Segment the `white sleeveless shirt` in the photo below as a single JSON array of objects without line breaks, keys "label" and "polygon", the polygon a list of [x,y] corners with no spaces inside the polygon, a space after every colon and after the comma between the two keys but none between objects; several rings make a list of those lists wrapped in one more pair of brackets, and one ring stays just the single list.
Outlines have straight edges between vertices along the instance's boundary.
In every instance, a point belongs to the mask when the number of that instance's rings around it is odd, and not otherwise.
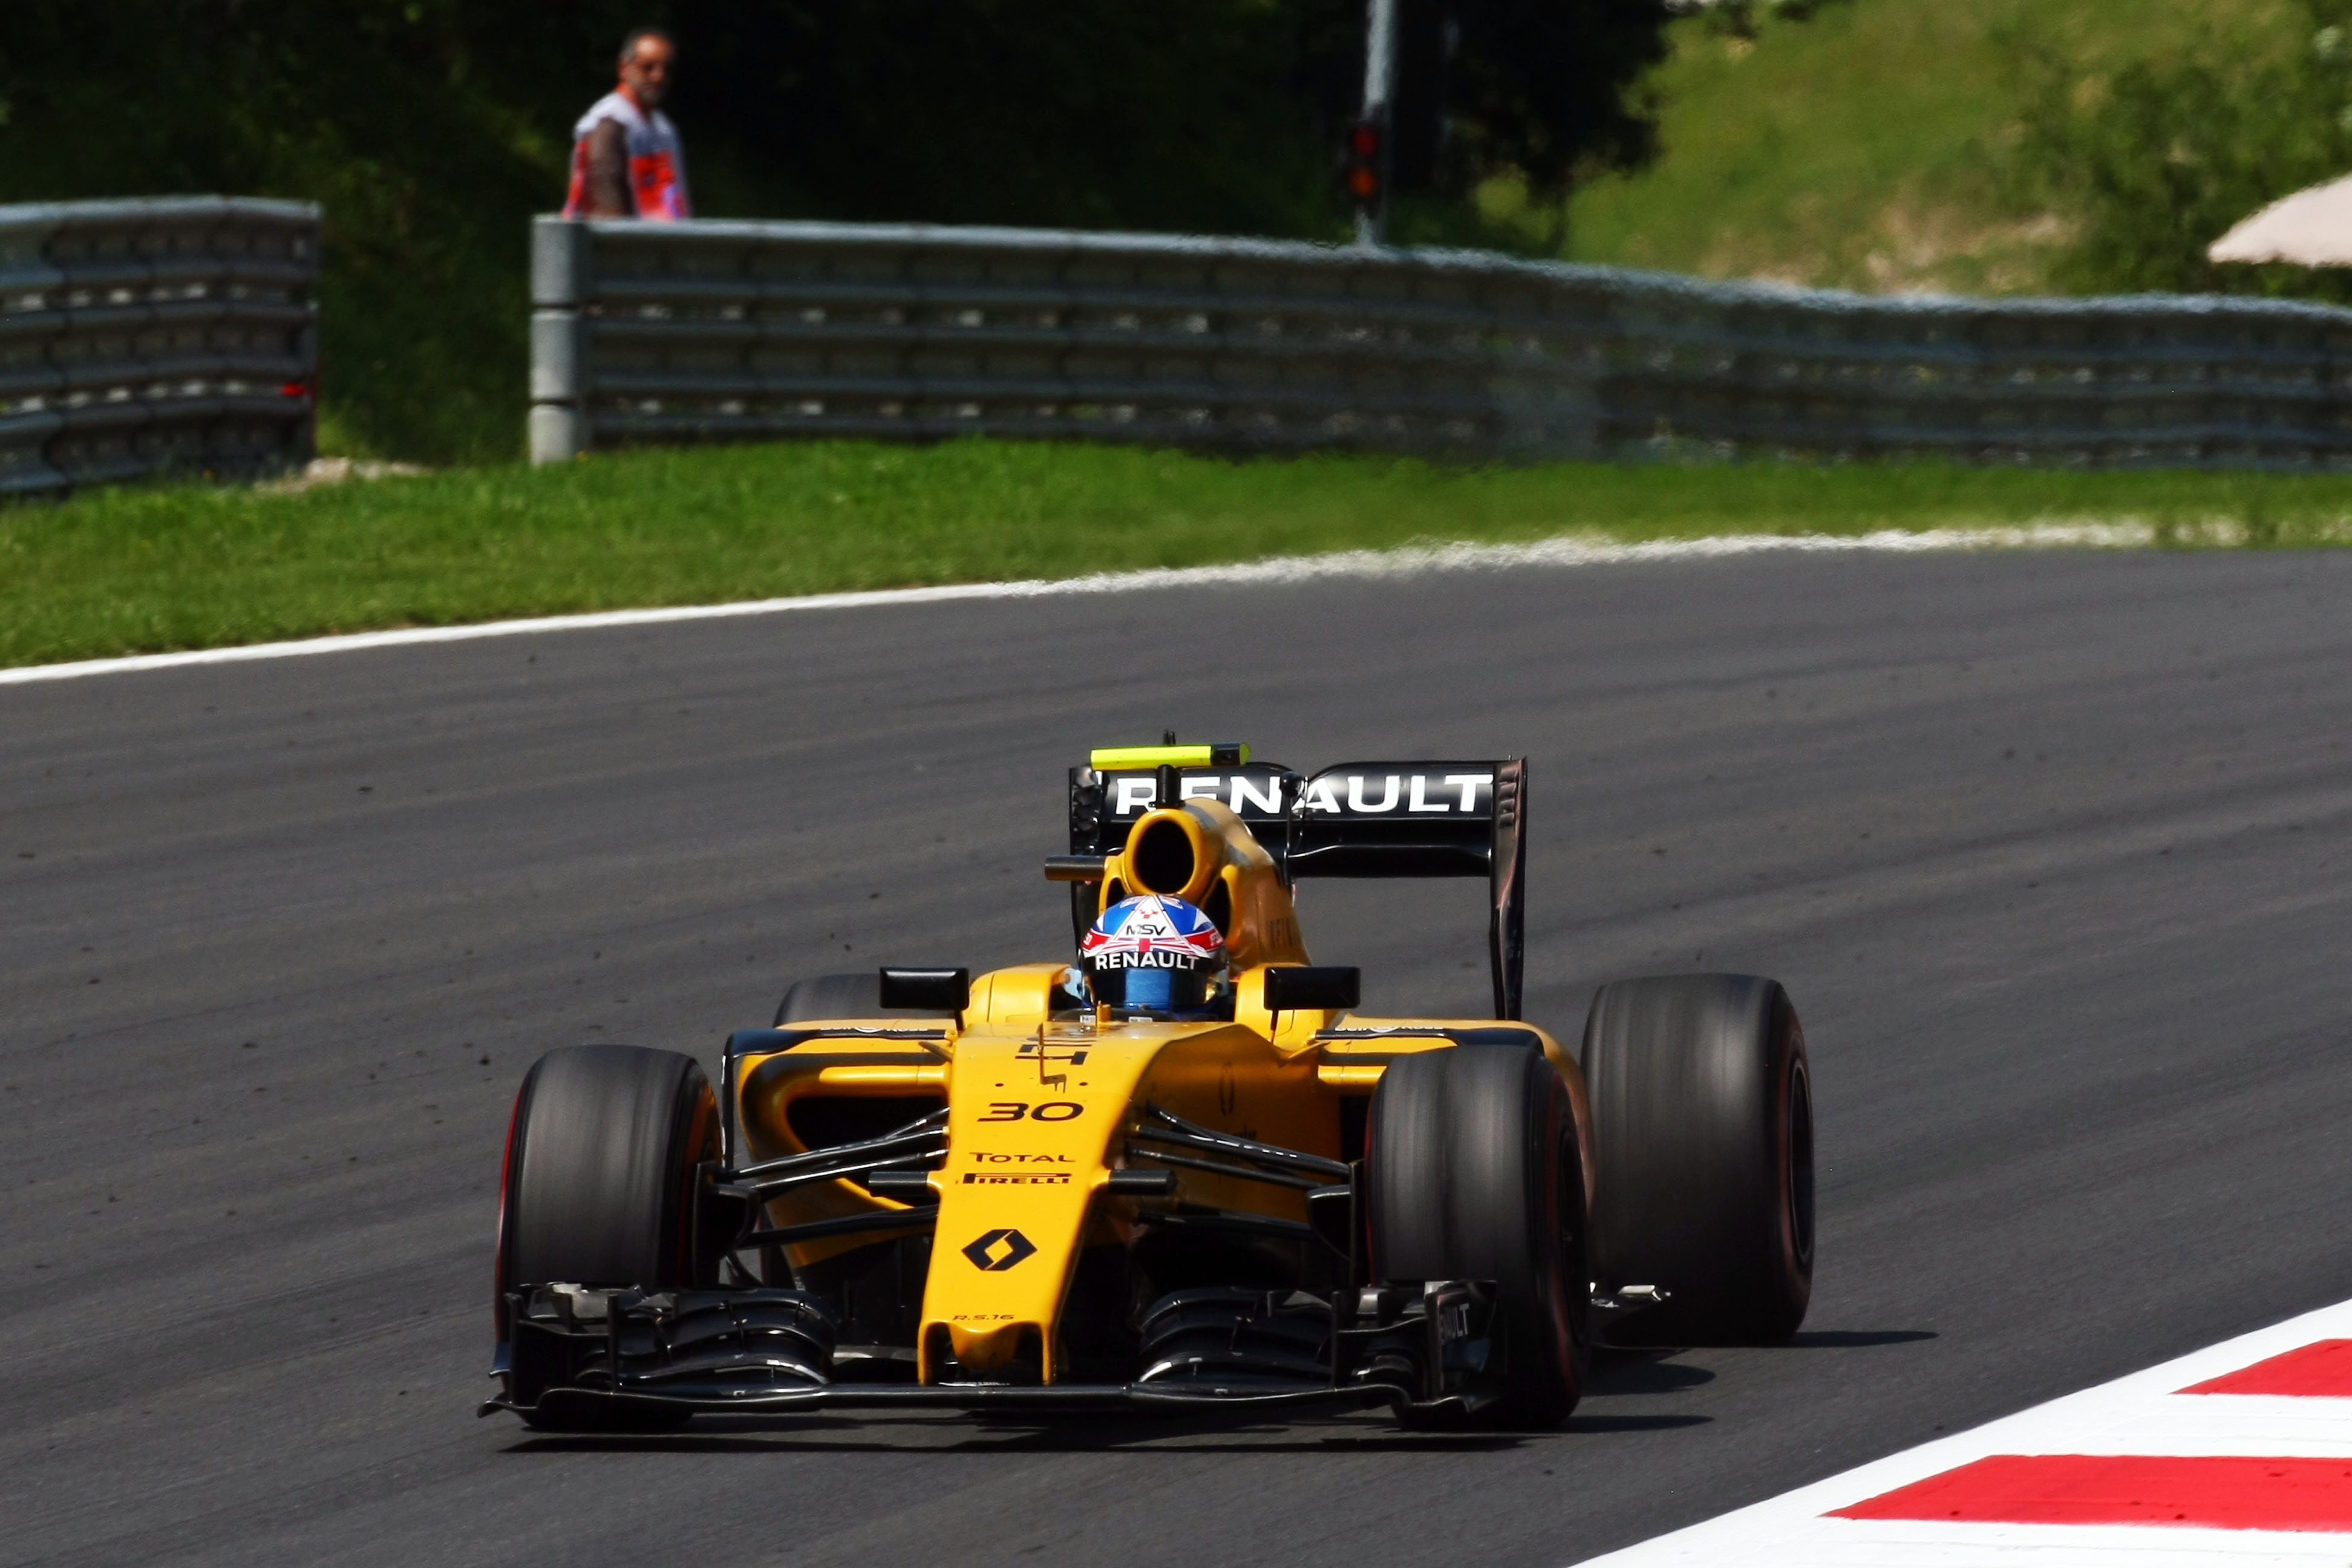
[{"label": "white sleeveless shirt", "polygon": [[626,132],[627,175],[636,217],[655,221],[679,221],[691,216],[681,141],[672,122],[657,110],[647,113],[617,89],[596,102],[576,123],[571,184],[563,216],[575,218],[585,215],[588,139],[598,124],[606,120],[617,121]]}]

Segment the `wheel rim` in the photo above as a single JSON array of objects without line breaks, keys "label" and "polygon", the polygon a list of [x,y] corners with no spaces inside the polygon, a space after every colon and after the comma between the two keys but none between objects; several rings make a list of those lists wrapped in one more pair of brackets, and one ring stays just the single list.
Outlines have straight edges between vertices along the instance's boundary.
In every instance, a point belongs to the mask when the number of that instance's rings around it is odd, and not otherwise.
[{"label": "wheel rim", "polygon": [[1800,1268],[1810,1268],[1814,1241],[1814,1175],[1809,1075],[1801,1057],[1790,1063],[1785,1101],[1787,1117],[1782,1137],[1787,1153],[1784,1194],[1791,1248]]}]

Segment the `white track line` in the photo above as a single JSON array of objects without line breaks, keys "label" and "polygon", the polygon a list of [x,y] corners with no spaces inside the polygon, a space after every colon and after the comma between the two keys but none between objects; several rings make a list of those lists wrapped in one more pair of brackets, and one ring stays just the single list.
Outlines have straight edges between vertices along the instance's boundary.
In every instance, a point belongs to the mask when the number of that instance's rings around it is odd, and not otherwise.
[{"label": "white track line", "polygon": [[2154,531],[2145,523],[2122,523],[1876,531],[1860,536],[1752,535],[1622,543],[1570,537],[1523,544],[1456,543],[1272,559],[1244,564],[1099,574],[1062,580],[1034,580],[816,595],[729,604],[577,614],[437,627],[416,627],[289,641],[0,669],[0,685],[504,637],[813,611],[1075,595],[1135,593],[1182,587],[1283,585],[1330,579],[1382,579],[1445,572],[1704,559],[1770,552],[1916,552],[2030,548],[2140,548],[2153,542]]},{"label": "white track line", "polygon": [[2338,1533],[2140,1526],[2034,1525],[1833,1519],[1823,1516],[1995,1454],[2202,1455],[2352,1457],[2352,1398],[2184,1395],[2178,1391],[2315,1342],[2352,1337],[2352,1301],[2321,1310],[1886,1458],[1582,1564],[1582,1568],[1675,1568],[1738,1564],[1743,1568],[2241,1568],[2352,1563],[2352,1537]]}]

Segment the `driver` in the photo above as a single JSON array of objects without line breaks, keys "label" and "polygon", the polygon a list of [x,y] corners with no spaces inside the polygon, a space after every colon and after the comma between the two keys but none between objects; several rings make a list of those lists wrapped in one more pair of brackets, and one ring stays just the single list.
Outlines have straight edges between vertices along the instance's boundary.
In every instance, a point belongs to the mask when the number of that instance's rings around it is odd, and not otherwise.
[{"label": "driver", "polygon": [[1081,966],[1097,1007],[1179,1018],[1206,1016],[1223,997],[1228,958],[1222,934],[1201,910],[1179,898],[1146,895],[1121,900],[1101,913],[1079,945]]}]

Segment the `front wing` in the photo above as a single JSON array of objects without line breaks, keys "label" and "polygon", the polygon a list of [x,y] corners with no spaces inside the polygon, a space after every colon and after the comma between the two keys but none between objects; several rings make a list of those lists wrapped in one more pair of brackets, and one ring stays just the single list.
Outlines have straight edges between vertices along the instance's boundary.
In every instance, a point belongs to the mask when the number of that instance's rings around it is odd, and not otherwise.
[{"label": "front wing", "polygon": [[1486,1282],[1437,1281],[1343,1291],[1330,1298],[1290,1297],[1290,1304],[1327,1324],[1317,1376],[1305,1376],[1297,1358],[1253,1358],[1241,1339],[1190,1363],[1160,1363],[1133,1384],[1049,1384],[967,1381],[924,1384],[837,1378],[841,1364],[859,1365],[862,1347],[836,1346],[823,1303],[798,1291],[773,1289],[647,1293],[555,1285],[509,1297],[512,1339],[499,1372],[506,1387],[541,1390],[530,1404],[507,1394],[481,1404],[480,1415],[502,1410],[569,1426],[635,1413],[785,1415],[840,1408],[947,1410],[977,1413],[1281,1414],[1387,1407],[1402,1420],[1473,1414],[1500,1396],[1486,1378],[1495,1293]]}]

